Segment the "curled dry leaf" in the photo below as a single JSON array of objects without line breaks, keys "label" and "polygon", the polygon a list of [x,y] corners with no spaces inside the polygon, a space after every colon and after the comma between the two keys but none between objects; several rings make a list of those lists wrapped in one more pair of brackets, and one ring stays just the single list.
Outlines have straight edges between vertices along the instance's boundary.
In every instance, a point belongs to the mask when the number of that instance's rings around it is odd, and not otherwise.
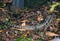
[{"label": "curled dry leaf", "polygon": [[24,20],[20,22],[24,22],[20,25],[22,26],[26,26],[26,22],[30,22],[27,20]]},{"label": "curled dry leaf", "polygon": [[25,22],[20,25],[22,26],[26,26],[26,23]]},{"label": "curled dry leaf", "polygon": [[37,17],[37,21],[40,22],[42,20],[43,20],[41,15]]}]

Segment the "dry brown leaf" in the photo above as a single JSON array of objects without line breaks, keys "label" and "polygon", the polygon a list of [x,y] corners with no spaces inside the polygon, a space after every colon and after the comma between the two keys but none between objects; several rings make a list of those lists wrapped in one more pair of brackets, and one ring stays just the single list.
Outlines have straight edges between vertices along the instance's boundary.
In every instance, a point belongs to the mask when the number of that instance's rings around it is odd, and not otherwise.
[{"label": "dry brown leaf", "polygon": [[29,22],[29,20],[22,20],[24,21],[20,21],[23,22]]},{"label": "dry brown leaf", "polygon": [[38,15],[40,16],[37,16],[37,21],[39,22],[43,20],[42,15]]},{"label": "dry brown leaf", "polygon": [[21,26],[23,26],[21,27],[26,26],[26,23],[22,23]]},{"label": "dry brown leaf", "polygon": [[46,32],[46,35],[49,36],[58,36],[60,35],[50,32]]},{"label": "dry brown leaf", "polygon": [[25,31],[25,29],[15,29],[21,31]]},{"label": "dry brown leaf", "polygon": [[3,30],[0,30],[0,32],[3,32]]},{"label": "dry brown leaf", "polygon": [[28,22],[28,20],[24,20],[20,22],[24,22],[20,25],[22,26],[26,26],[26,22]]},{"label": "dry brown leaf", "polygon": [[23,28],[12,28],[12,30],[16,30],[23,31],[27,31]]}]

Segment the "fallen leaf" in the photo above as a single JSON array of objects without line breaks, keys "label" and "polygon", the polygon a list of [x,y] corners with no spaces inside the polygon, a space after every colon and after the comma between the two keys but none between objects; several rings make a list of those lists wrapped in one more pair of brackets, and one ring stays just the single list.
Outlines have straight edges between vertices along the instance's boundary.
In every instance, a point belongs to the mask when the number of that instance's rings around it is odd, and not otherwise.
[{"label": "fallen leaf", "polygon": [[21,31],[25,31],[25,29],[15,29]]},{"label": "fallen leaf", "polygon": [[3,30],[0,30],[0,32],[3,32]]},{"label": "fallen leaf", "polygon": [[46,35],[49,36],[58,36],[60,35],[50,32],[46,32]]}]

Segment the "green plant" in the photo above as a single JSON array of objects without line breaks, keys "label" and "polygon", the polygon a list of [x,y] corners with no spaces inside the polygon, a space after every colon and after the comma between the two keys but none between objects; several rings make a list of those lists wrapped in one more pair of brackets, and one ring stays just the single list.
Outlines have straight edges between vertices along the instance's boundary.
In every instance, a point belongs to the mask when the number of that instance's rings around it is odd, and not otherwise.
[{"label": "green plant", "polygon": [[60,2],[55,2],[57,3],[52,4],[50,9],[50,13],[51,12],[55,11],[55,7],[60,6]]},{"label": "green plant", "polygon": [[43,41],[43,39],[41,38],[39,39],[37,40],[39,41]]},{"label": "green plant", "polygon": [[2,25],[0,25],[0,29],[4,29],[4,26]]},{"label": "green plant", "polygon": [[51,1],[49,0],[25,0],[24,3],[25,7],[32,8],[38,8],[44,5],[49,4],[47,3]]},{"label": "green plant", "polygon": [[30,38],[26,38],[20,37],[21,38],[17,38],[16,41],[32,41],[32,38],[28,37]]},{"label": "green plant", "polygon": [[12,22],[7,18],[6,17],[5,24],[10,25],[12,25]]},{"label": "green plant", "polygon": [[0,1],[0,8],[3,7],[4,7],[7,5],[5,4],[4,3]]}]

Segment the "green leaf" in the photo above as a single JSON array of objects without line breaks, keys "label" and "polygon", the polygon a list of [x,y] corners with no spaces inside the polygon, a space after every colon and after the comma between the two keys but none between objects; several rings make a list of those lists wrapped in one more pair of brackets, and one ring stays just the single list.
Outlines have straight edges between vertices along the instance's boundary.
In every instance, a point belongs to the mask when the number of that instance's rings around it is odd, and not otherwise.
[{"label": "green leaf", "polygon": [[12,25],[12,22],[7,18],[6,17],[5,24],[10,25]]},{"label": "green leaf", "polygon": [[32,41],[32,38],[23,38],[19,37],[21,38],[17,38],[16,41]]},{"label": "green leaf", "polygon": [[53,12],[55,8],[55,7],[60,5],[60,2],[55,2],[57,3],[52,4],[50,10],[50,12]]},{"label": "green leaf", "polygon": [[17,38],[16,41],[22,41],[22,38]]},{"label": "green leaf", "polygon": [[26,41],[32,41],[32,38],[26,38]]},{"label": "green leaf", "polygon": [[5,27],[2,25],[0,25],[0,29],[3,29]]},{"label": "green leaf", "polygon": [[44,40],[40,38],[38,41],[42,41]]},{"label": "green leaf", "polygon": [[5,7],[7,5],[1,2],[0,3],[0,7]]}]

